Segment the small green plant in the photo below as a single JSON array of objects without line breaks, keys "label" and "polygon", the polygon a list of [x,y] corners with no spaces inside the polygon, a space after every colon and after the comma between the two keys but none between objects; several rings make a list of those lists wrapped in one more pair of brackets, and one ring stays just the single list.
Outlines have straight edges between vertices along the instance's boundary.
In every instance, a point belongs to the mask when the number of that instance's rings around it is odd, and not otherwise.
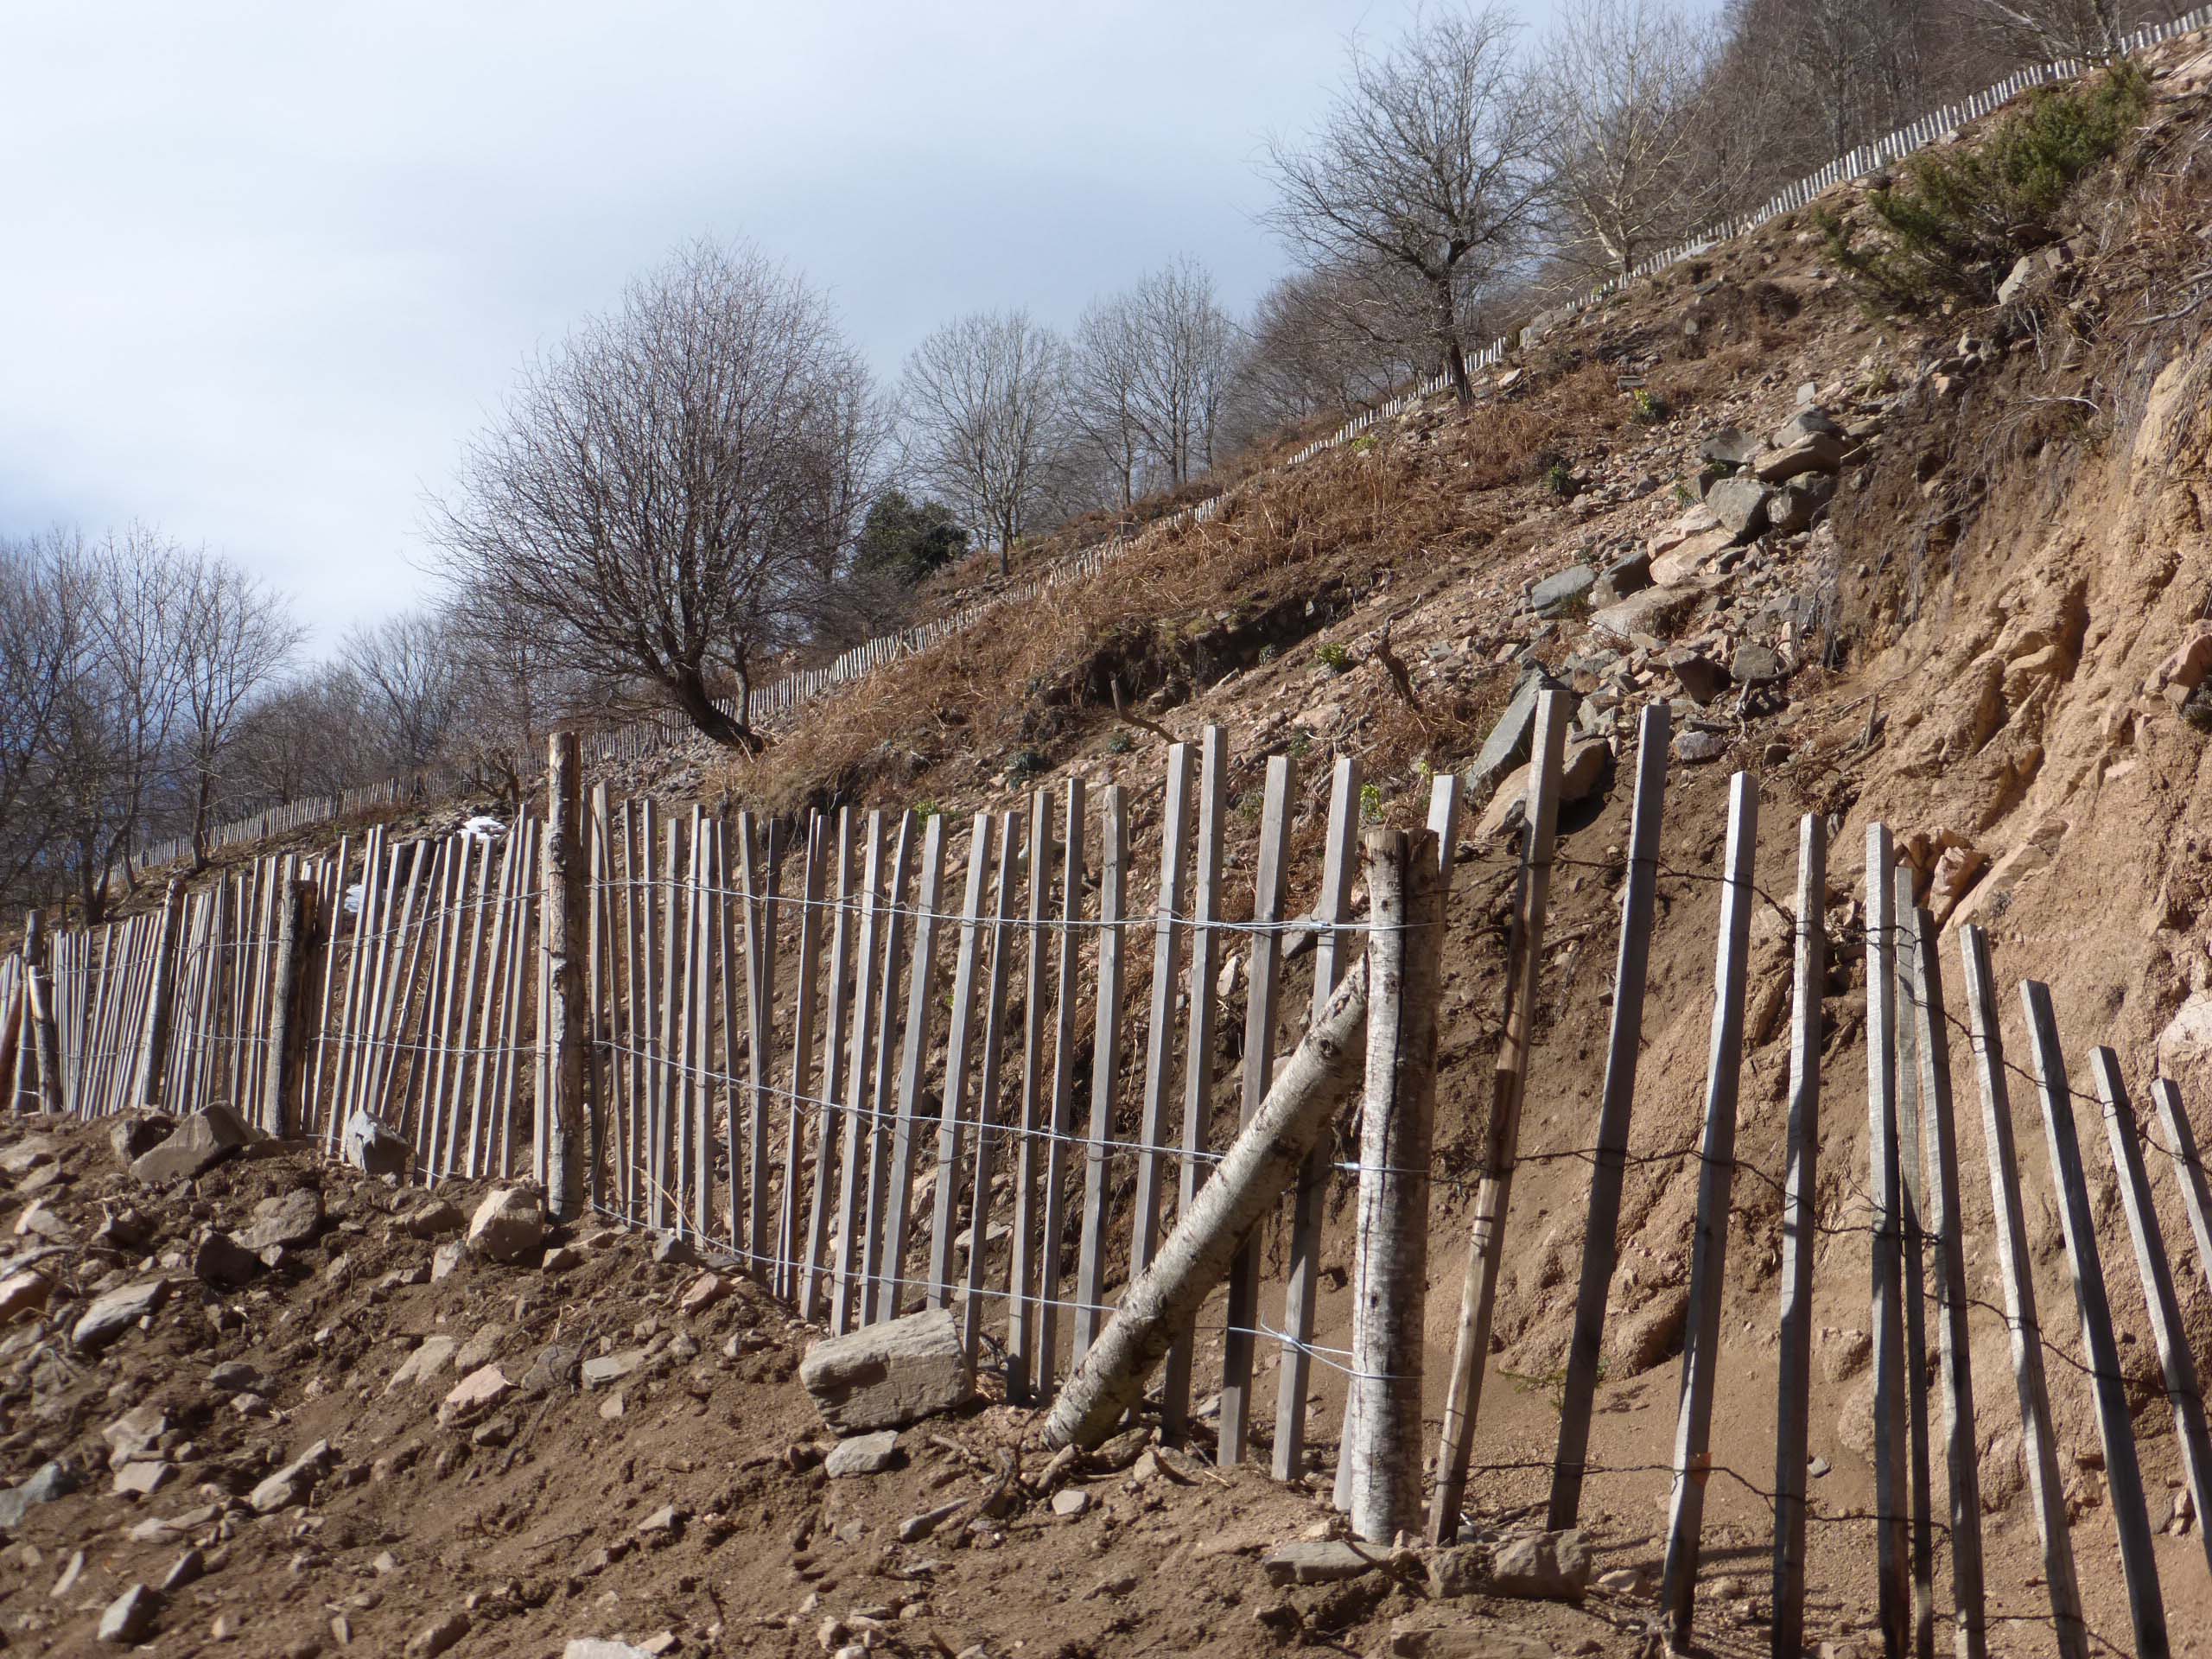
[{"label": "small green plant", "polygon": [[1640,424],[1656,425],[1666,420],[1672,412],[1662,397],[1640,387],[1631,392],[1632,418]]},{"label": "small green plant", "polygon": [[1135,747],[1134,735],[1125,728],[1116,728],[1108,738],[1106,747],[1108,753],[1116,755],[1123,755],[1131,753]]},{"label": "small green plant", "polygon": [[1360,810],[1362,822],[1370,826],[1382,823],[1384,811],[1382,793],[1378,785],[1370,782],[1363,785],[1360,793]]},{"label": "small green plant", "polygon": [[925,799],[916,804],[913,810],[918,822],[925,823],[938,815],[941,810],[938,804],[933,799]]},{"label": "small green plant", "polygon": [[1366,434],[1354,439],[1348,447],[1354,454],[1365,454],[1376,448],[1377,441],[1372,434]]},{"label": "small green plant", "polygon": [[1317,663],[1332,676],[1340,675],[1347,671],[1351,666],[1351,656],[1348,646],[1338,642],[1325,643],[1318,648],[1315,654]]},{"label": "small green plant", "polygon": [[1256,791],[1248,791],[1239,795],[1235,803],[1235,810],[1240,818],[1248,823],[1257,824],[1263,814],[1264,802],[1262,794]]},{"label": "small green plant", "polygon": [[1425,791],[1433,782],[1434,769],[1426,757],[1415,760],[1413,765],[1413,771],[1418,786]]},{"label": "small green plant", "polygon": [[1554,461],[1543,474],[1543,483],[1550,493],[1562,500],[1571,499],[1576,493],[1576,481],[1572,469],[1563,461]]},{"label": "small green plant", "polygon": [[1687,483],[1678,479],[1673,484],[1673,493],[1678,504],[1687,506],[1695,505],[1699,498]]},{"label": "small green plant", "polygon": [[1257,653],[1256,660],[1263,664],[1274,662],[1279,658],[1280,652],[1278,648],[1274,643],[1270,642],[1262,645]]},{"label": "small green plant", "polygon": [[1867,199],[1878,238],[1862,244],[1853,224],[1824,209],[1815,216],[1830,257],[1873,304],[1912,310],[1952,297],[1986,304],[2018,255],[2056,238],[2058,214],[2068,192],[2084,174],[2116,154],[2149,105],[2148,82],[2141,69],[2123,60],[2084,82],[2033,93],[1977,144],[1923,154],[1904,164],[1904,182],[1875,189]]},{"label": "small green plant", "polygon": [[1303,726],[1294,727],[1285,745],[1286,753],[1294,760],[1303,760],[1311,750],[1313,741],[1313,734]]},{"label": "small green plant", "polygon": [[1040,753],[1033,749],[1023,749],[1016,752],[1007,763],[1005,774],[1007,783],[1018,785],[1027,783],[1042,775],[1049,770],[1049,760]]},{"label": "small green plant", "polygon": [[2200,733],[2212,734],[2212,678],[2208,678],[2190,691],[2182,706],[2181,713],[2185,721]]}]

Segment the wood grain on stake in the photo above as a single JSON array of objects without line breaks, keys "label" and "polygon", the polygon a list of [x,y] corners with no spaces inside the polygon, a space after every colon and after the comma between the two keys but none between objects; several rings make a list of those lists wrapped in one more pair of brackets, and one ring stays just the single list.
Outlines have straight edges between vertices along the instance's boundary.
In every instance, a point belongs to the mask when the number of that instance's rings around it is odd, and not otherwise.
[{"label": "wood grain on stake", "polygon": [[893,1056],[906,921],[910,912],[906,902],[916,814],[901,812],[896,834],[883,930],[883,954],[877,990],[876,1028],[872,1083],[867,1120],[869,1131],[866,1204],[861,1236],[861,1276],[858,1294],[861,1323],[871,1323],[880,1317],[881,1291],[879,1282],[884,1248],[883,1224],[887,1189],[891,1178],[893,1137]]},{"label": "wood grain on stake", "polygon": [[2054,1633],[2062,1659],[2087,1659],[2089,1651],[2044,1366],[2044,1344],[2032,1274],[2033,1255],[2026,1229],[1993,979],[1986,934],[1969,925],[1960,931],[1960,946],[1972,1045],[1981,1100],[1983,1131],[1992,1194],[1997,1258],[2022,1427],[2023,1460],[2042,1547],[2044,1577],[2053,1614]]},{"label": "wood grain on stake", "polygon": [[1912,1610],[1909,1581],[1909,1529],[1904,1319],[1901,1302],[1902,1198],[1896,1091],[1896,905],[1893,843],[1887,825],[1875,823],[1867,830],[1866,876],[1867,897],[1866,966],[1870,1188],[1878,1210],[1871,1244],[1874,1400],[1872,1408],[1877,1521],[1878,1617],[1888,1659],[1900,1659],[1909,1641]]},{"label": "wood grain on stake", "polygon": [[2167,1659],[2170,1646],[2152,1537],[2124,1375],[2120,1368],[2090,1199],[2073,1116],[2073,1103],[2048,988],[2037,981],[2022,981],[2020,993],[2043,1113],[2051,1174],[2078,1311],[2084,1359],[2091,1379],[2112,1518],[2117,1536],[2137,1659]]},{"label": "wood grain on stake", "polygon": [[1043,1164],[1039,1094],[1046,969],[1045,919],[1049,911],[1052,854],[1051,798],[1042,788],[1033,792],[1027,854],[1027,880],[1025,972],[1025,1024],[1020,1071],[1020,1096],[1015,1116],[1019,1132],[1009,1250],[1006,1325],[1007,1398],[1016,1405],[1033,1398],[1036,1320],[1033,1317],[1038,1241],[1035,1235],[1039,1166]]},{"label": "wood grain on stake", "polygon": [[851,998],[849,989],[854,909],[853,880],[853,809],[839,808],[830,864],[836,895],[832,920],[822,1043],[820,1093],[815,1112],[817,1151],[798,1301],[798,1317],[811,1322],[820,1310],[819,1288],[827,1238],[832,1181],[839,1163],[837,1154],[845,1087],[844,1029]]},{"label": "wood grain on stake", "polygon": [[1955,1649],[1960,1659],[1980,1659],[1986,1652],[1978,1451],[1970,1357],[1971,1344],[1956,1136],[1950,1084],[1950,1060],[1936,931],[1933,916],[1923,908],[1915,913],[1912,986],[1916,1007],[1923,1161],[1927,1171],[1927,1224],[1937,1252],[1938,1348],[1943,1398]]},{"label": "wood grain on stake", "polygon": [[2158,1078],[2151,1085],[2164,1132],[2164,1142],[2196,1249],[2200,1270],[2212,1288],[2212,1192],[2209,1192],[2204,1166],[2177,1086],[2169,1078]]},{"label": "wood grain on stake", "polygon": [[[1325,1133],[1307,1154],[1294,1194],[1272,1471],[1277,1480],[1291,1481],[1304,1473],[1306,1424],[1325,1197],[1336,1150],[1333,1136]],[[1313,1017],[1319,1020],[1342,973],[1347,934],[1340,925],[1347,920],[1361,799],[1359,762],[1349,756],[1339,758],[1332,772],[1323,858],[1322,890],[1312,918],[1314,926],[1314,965],[1311,1003]]]},{"label": "wood grain on stake", "polygon": [[1054,1023],[1054,1056],[1050,1110],[1046,1132],[1042,1230],[1039,1241],[1033,1377],[1038,1398],[1050,1396],[1055,1370],[1059,1314],[1065,1212],[1065,1146],[1071,1132],[1077,984],[1083,887],[1084,796],[1081,779],[1067,779],[1062,876],[1062,925],[1058,931]]},{"label": "wood grain on stake", "polygon": [[944,816],[932,812],[925,828],[920,882],[899,1077],[899,1096],[881,1237],[881,1268],[877,1281],[875,1319],[881,1322],[899,1316],[906,1285],[909,1211],[935,993],[936,942],[941,903],[944,849]]},{"label": "wood grain on stake", "polygon": [[1556,834],[1560,772],[1570,710],[1567,694],[1545,690],[1538,699],[1519,888],[1509,950],[1504,1011],[1483,1164],[1471,1224],[1428,1527],[1431,1541],[1449,1543],[1457,1534],[1487,1358],[1505,1223],[1516,1168],[1520,1116],[1525,1090],[1550,874]]},{"label": "wood grain on stake", "polygon": [[1005,1137],[1000,1076],[1001,1046],[1006,1034],[1006,998],[1012,967],[1014,878],[1020,828],[1020,814],[1011,810],[1003,815],[1000,832],[1001,849],[992,914],[991,956],[981,1074],[976,1092],[976,1124],[968,1247],[961,1325],[963,1351],[970,1367],[975,1363],[980,1342],[984,1268],[988,1252],[990,1210],[1000,1143]]},{"label": "wood grain on stake", "polygon": [[1640,715],[1637,772],[1605,1068],[1596,1128],[1594,1161],[1573,1325],[1564,1372],[1559,1432],[1546,1525],[1554,1531],[1573,1528],[1578,1520],[1595,1392],[1601,1368],[1605,1309],[1618,1252],[1618,1223],[1625,1177],[1627,1145],[1640,1050],[1669,753],[1670,718],[1667,703],[1655,701]]},{"label": "wood grain on stake", "polygon": [[[1219,917],[1227,764],[1225,737],[1220,727],[1209,725],[1201,734],[1191,961],[1187,979],[1189,1006],[1185,1047],[1181,1153],[1178,1177],[1178,1219],[1190,1212],[1200,1185],[1200,1163],[1208,1144],[1217,1039],[1217,982],[1219,931],[1211,925]],[[1174,1332],[1163,1376],[1160,1431],[1164,1442],[1179,1446],[1187,1428],[1194,1345],[1192,1331]]]},{"label": "wood grain on stake", "polygon": [[1161,865],[1154,912],[1153,978],[1147,1027],[1143,1092],[1139,1126],[1130,1263],[1131,1281],[1148,1264],[1157,1242],[1161,1212],[1167,1099],[1175,1048],[1174,1036],[1188,887],[1191,823],[1192,749],[1179,741],[1167,749],[1161,827]]},{"label": "wood grain on stake", "polygon": [[803,1260],[799,1195],[804,1179],[804,1151],[807,1122],[818,1115],[807,1110],[811,1089],[820,914],[823,902],[823,866],[828,832],[827,819],[819,812],[810,814],[805,833],[798,917],[797,969],[792,995],[792,1033],[785,1116],[787,1128],[777,1233],[778,1293],[795,1303],[798,1299],[798,1278]]},{"label": "wood grain on stake", "polygon": [[[1256,860],[1255,887],[1246,990],[1247,1000],[1239,1123],[1249,1122],[1265,1097],[1273,1074],[1278,988],[1281,953],[1278,926],[1284,915],[1293,766],[1287,755],[1268,756]],[[1259,1306],[1260,1243],[1249,1237],[1235,1256],[1229,1276],[1218,1420],[1220,1463],[1242,1463],[1248,1450]]]},{"label": "wood grain on stake", "polygon": [[1718,1363],[1730,1204],[1732,1190],[1750,921],[1755,897],[1753,884],[1758,805],[1756,781],[1745,772],[1732,779],[1694,1234],[1693,1237],[1671,1503],[1661,1593],[1670,1641],[1677,1651],[1687,1649],[1691,1637],[1706,1489],[1711,1470],[1710,1427]]},{"label": "wood grain on stake", "polygon": [[1116,783],[1103,790],[1100,823],[1101,873],[1097,941],[1097,973],[1089,1127],[1084,1156],[1083,1215],[1078,1248],[1077,1287],[1071,1364],[1078,1363],[1096,1335],[1103,1309],[1106,1248],[1108,1154],[1117,1096],[1122,985],[1124,892],[1128,849],[1128,829],[1123,787]]},{"label": "wood grain on stake", "polygon": [[842,1335],[853,1328],[861,1176],[868,1097],[868,1058],[872,1049],[875,966],[879,954],[883,813],[871,809],[866,821],[850,1041],[847,1072],[836,1251],[830,1285],[830,1332]]},{"label": "wood grain on stake", "polygon": [[1933,1659],[1935,1636],[1935,1529],[1928,1390],[1916,1381],[1928,1376],[1925,1284],[1926,1262],[1926,1176],[1921,1130],[1919,1046],[1913,977],[1918,944],[1914,919],[1914,874],[1907,868],[1894,872],[1896,938],[1893,967],[1900,1016],[1897,1028],[1897,1112],[1901,1183],[1901,1248],[1905,1376],[1915,1381],[1906,1390],[1909,1471],[1911,1503],[1910,1557],[1913,1584],[1913,1641],[1918,1659]]},{"label": "wood grain on stake", "polygon": [[[2140,1136],[2113,1051],[2101,1046],[2092,1052],[2092,1067],[2103,1109],[2106,1128],[2165,1389],[2174,1417],[2183,1477],[2198,1517],[2212,1515],[2212,1437],[2208,1437],[2205,1407],[2177,1298],[2141,1149]],[[2196,1531],[2212,1567],[2212,1532],[2200,1523]]]},{"label": "wood grain on stake", "polygon": [[[988,813],[976,813],[971,821],[969,860],[960,932],[957,945],[951,1012],[947,1039],[937,1138],[930,1256],[924,1306],[933,1310],[949,1304],[960,1173],[966,1148],[966,1122],[970,1105],[969,1091],[978,964],[984,944],[983,907],[991,861],[993,820]],[[980,1235],[971,1236],[971,1249],[980,1249]]]},{"label": "wood grain on stake", "polygon": [[1801,818],[1792,994],[1788,1147],[1783,1198],[1772,1595],[1771,1651],[1777,1659],[1799,1659],[1803,1647],[1808,1461],[1813,1327],[1813,1279],[1818,1225],[1818,1172],[1821,994],[1825,974],[1826,828],[1822,816],[1810,812]]}]

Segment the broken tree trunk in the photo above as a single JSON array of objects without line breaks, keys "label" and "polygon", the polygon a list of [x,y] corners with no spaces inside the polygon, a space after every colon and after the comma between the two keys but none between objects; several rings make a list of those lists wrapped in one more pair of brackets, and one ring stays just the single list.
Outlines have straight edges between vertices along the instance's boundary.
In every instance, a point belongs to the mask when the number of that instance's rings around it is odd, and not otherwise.
[{"label": "broken tree trunk", "polygon": [[1346,977],[1281,1070],[1262,1102],[1147,1269],[1130,1285],[1112,1319],[1066,1383],[1046,1426],[1046,1440],[1053,1446],[1096,1446],[1117,1430],[1177,1337],[1190,1327],[1205,1300],[1225,1276],[1238,1247],[1295,1179],[1300,1164],[1361,1074],[1365,1058],[1368,971],[1363,959]]}]

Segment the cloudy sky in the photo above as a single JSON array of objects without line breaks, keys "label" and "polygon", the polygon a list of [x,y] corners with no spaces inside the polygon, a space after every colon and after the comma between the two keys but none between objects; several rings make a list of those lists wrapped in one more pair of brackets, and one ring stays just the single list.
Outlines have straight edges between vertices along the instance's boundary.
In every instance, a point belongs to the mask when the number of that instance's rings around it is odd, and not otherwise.
[{"label": "cloudy sky", "polygon": [[831,289],[852,332],[887,376],[932,324],[963,309],[1021,303],[1064,325],[1089,297],[1185,251],[1204,260],[1240,310],[1282,266],[1253,217],[1266,195],[1251,159],[1268,130],[1306,125],[1326,102],[1351,33],[1388,40],[1408,14],[1404,0],[1203,0],[707,3],[443,0],[343,6],[104,0],[0,10],[0,57],[12,70],[0,118],[0,534],[140,519],[232,554],[294,594],[319,639],[408,604],[428,586],[422,499],[446,485],[459,442],[499,404],[518,365],[677,242],[702,234],[750,237]]}]

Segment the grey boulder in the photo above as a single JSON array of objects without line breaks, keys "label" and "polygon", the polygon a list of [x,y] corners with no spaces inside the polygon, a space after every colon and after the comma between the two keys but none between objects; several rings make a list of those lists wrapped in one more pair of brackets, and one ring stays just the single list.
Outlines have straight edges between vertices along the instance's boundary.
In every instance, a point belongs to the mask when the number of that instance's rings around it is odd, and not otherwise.
[{"label": "grey boulder", "polygon": [[957,1325],[950,1309],[936,1309],[890,1320],[816,1343],[803,1359],[798,1374],[825,1422],[841,1436],[902,1427],[963,1406],[974,1391],[972,1373],[961,1343]]},{"label": "grey boulder", "polygon": [[251,1130],[230,1107],[216,1103],[187,1117],[158,1145],[141,1154],[130,1164],[133,1175],[148,1186],[193,1179],[245,1146],[252,1137]]}]

